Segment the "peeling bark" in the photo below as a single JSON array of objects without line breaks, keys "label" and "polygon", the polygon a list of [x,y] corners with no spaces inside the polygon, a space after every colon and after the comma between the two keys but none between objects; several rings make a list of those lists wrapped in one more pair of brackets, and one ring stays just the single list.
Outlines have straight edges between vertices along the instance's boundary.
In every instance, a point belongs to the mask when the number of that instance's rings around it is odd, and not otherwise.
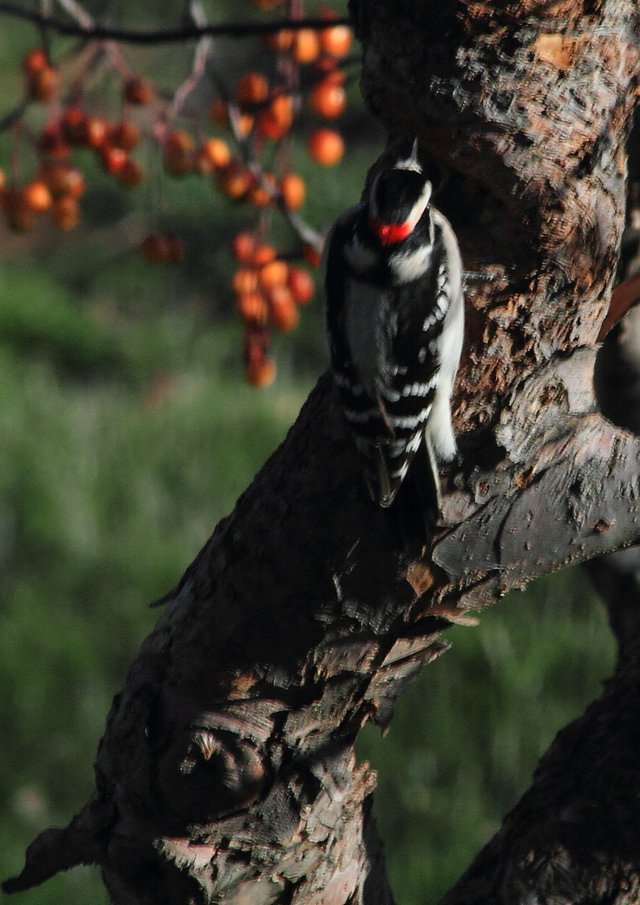
[{"label": "peeling bark", "polygon": [[[384,512],[370,506],[329,378],[322,377],[290,433],[188,570],[133,665],[113,705],[96,761],[96,794],[66,830],[46,831],[30,847],[24,872],[4,888],[16,892],[76,863],[98,863],[115,905],[180,905],[213,902],[306,905],[388,905],[392,900],[370,807],[375,778],[368,765],[356,765],[352,747],[359,729],[369,719],[386,726],[398,696],[422,666],[444,651],[443,630],[538,575],[631,544],[640,537],[640,439],[608,422],[596,409],[592,386],[597,337],[607,310],[624,221],[626,141],[638,68],[638,9],[636,0],[483,1],[361,0],[351,5],[364,48],[363,91],[394,138],[412,132],[449,176],[437,202],[457,227],[468,269],[484,274],[468,291],[468,330],[455,412],[463,463],[445,474],[443,516],[427,560],[407,564]],[[634,674],[621,666],[620,679],[587,714],[587,728],[572,726],[539,767],[545,793],[536,786],[522,802],[524,818],[508,818],[503,835],[488,847],[447,903],[600,902],[613,864],[627,865],[626,888],[605,901],[637,902],[637,850],[625,830],[638,822]],[[603,751],[616,742],[621,749],[602,772]],[[617,824],[607,823],[607,801],[615,801]]]},{"label": "peeling bark", "polygon": [[[503,822],[502,826],[441,905],[501,905],[516,902],[556,905],[560,903],[637,903],[640,898],[640,848],[637,835],[640,732],[638,717],[640,675],[640,545],[586,561],[585,567],[608,609],[609,620],[618,644],[618,665],[601,698],[589,707],[585,714],[560,733],[538,767],[532,787]],[[640,306],[636,306],[609,333],[599,353],[595,371],[595,385],[601,409],[608,419],[640,435]]]}]

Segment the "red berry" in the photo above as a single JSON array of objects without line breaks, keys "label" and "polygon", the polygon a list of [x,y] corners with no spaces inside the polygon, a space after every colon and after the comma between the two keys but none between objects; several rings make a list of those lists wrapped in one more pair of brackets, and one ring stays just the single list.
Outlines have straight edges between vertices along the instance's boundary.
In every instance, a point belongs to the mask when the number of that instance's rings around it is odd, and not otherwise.
[{"label": "red berry", "polygon": [[87,188],[83,173],[78,169],[65,162],[54,161],[43,164],[40,170],[40,174],[54,197],[67,194],[77,198],[81,197]]},{"label": "red berry", "polygon": [[128,79],[123,89],[124,98],[128,103],[140,106],[150,103],[155,98],[155,92],[152,86],[146,79],[137,76]]},{"label": "red berry", "polygon": [[44,126],[37,141],[38,148],[44,154],[50,157],[55,157],[59,158],[68,156],[70,152],[70,147],[62,134],[60,126],[58,122],[50,122]]},{"label": "red berry", "polygon": [[42,102],[47,102],[53,99],[57,93],[58,87],[58,76],[57,71],[54,67],[47,66],[27,75],[27,87],[29,95],[32,99]]},{"label": "red berry", "polygon": [[117,171],[116,176],[117,180],[125,187],[133,187],[137,185],[143,180],[144,174],[143,168],[137,160],[127,156],[121,167]]},{"label": "red berry", "polygon": [[27,53],[23,59],[22,64],[24,72],[29,76],[46,68],[49,64],[48,56],[42,48],[34,48],[27,52]]},{"label": "red berry", "polygon": [[254,105],[265,101],[269,93],[269,84],[265,76],[260,73],[252,71],[246,71],[240,78],[236,86],[235,97],[239,104],[243,105]]},{"label": "red berry", "polygon": [[256,247],[256,241],[253,235],[245,230],[236,234],[233,239],[233,252],[237,261],[241,263],[247,263],[251,261]]},{"label": "red berry", "polygon": [[127,152],[121,148],[117,148],[110,145],[105,145],[100,150],[100,156],[103,167],[106,171],[112,175],[117,176],[122,169],[129,158]]},{"label": "red berry", "polygon": [[290,267],[287,279],[287,285],[291,292],[293,297],[298,304],[306,304],[311,301],[315,290],[313,279],[307,271],[297,267]]},{"label": "red berry", "polygon": [[254,363],[248,365],[245,373],[247,381],[252,385],[259,388],[265,387],[269,385],[274,381],[276,374],[276,367],[275,362],[265,356],[260,360]]},{"label": "red berry", "polygon": [[136,125],[129,120],[121,120],[120,122],[110,127],[108,134],[108,140],[110,144],[128,151],[136,147],[140,141],[140,131]]},{"label": "red berry", "polygon": [[184,130],[177,130],[169,133],[165,141],[163,149],[163,161],[165,169],[174,175],[183,175],[193,171],[195,161],[194,158],[194,141],[190,134]]},{"label": "red berry", "polygon": [[293,101],[290,95],[283,94],[275,97],[268,107],[258,112],[256,123],[256,130],[261,137],[277,140],[288,132],[293,122]]}]

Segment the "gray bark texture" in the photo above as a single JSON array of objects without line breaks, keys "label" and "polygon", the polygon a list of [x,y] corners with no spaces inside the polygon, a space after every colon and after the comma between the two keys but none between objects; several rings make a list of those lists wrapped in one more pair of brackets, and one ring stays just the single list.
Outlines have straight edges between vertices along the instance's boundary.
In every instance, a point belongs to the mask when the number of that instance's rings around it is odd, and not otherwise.
[{"label": "gray bark texture", "polygon": [[[385,514],[369,502],[329,377],[321,378],[291,432],[187,571],[141,650],[113,704],[97,757],[95,795],[65,829],[44,831],[29,849],[24,872],[4,887],[17,892],[77,863],[98,863],[115,905],[269,905],[390,905],[393,901],[370,808],[375,774],[353,756],[356,734],[367,720],[388,724],[395,700],[421,667],[444,651],[443,631],[539,575],[628,546],[640,538],[640,439],[604,418],[596,406],[592,383],[599,333],[609,307],[625,218],[625,147],[636,97],[639,14],[637,0],[358,0],[351,9],[364,52],[362,87],[366,100],[388,129],[389,141],[418,134],[424,152],[447,176],[437,203],[455,225],[468,271],[479,273],[467,292],[467,334],[454,414],[462,458],[443,478],[443,515],[426,559],[407,563]],[[612,608],[612,624],[622,642],[619,667],[600,700],[559,735],[538,769],[532,787],[445,901],[447,905],[640,902],[640,736],[636,715],[640,702],[639,609]]]}]

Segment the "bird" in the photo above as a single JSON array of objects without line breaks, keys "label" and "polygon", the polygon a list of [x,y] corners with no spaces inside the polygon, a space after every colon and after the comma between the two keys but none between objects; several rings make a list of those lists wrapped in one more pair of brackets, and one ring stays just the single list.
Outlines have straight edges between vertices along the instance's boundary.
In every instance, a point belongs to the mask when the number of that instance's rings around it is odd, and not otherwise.
[{"label": "bird", "polygon": [[[378,169],[366,188],[361,202],[338,217],[328,236],[324,256],[327,333],[333,377],[371,499],[382,508],[392,507],[409,475],[424,504],[440,513],[441,497],[438,463],[454,460],[457,448],[451,417],[451,399],[462,350],[464,330],[463,268],[458,242],[451,224],[432,202],[433,185],[420,163],[417,138],[408,155],[397,154]],[[430,478],[430,492],[425,490],[425,479]]]}]

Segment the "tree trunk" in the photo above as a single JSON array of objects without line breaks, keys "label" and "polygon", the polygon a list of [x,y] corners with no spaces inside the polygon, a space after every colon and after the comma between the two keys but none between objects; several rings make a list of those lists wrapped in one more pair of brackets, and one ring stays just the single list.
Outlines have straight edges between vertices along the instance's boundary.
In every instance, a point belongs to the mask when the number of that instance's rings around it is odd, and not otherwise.
[{"label": "tree trunk", "polygon": [[[455,412],[463,463],[444,476],[443,518],[425,561],[407,563],[384,514],[369,502],[329,377],[322,377],[289,435],[190,567],[129,672],[125,687],[114,701],[97,758],[95,796],[65,830],[47,830],[31,845],[22,876],[4,885],[8,891],[26,888],[75,863],[98,863],[116,905],[209,903],[319,905],[386,905],[392,901],[370,805],[375,775],[353,757],[356,734],[368,719],[387,725],[396,699],[421,666],[443,652],[442,630],[538,575],[631,544],[640,537],[640,441],[598,414],[591,389],[597,338],[608,305],[625,218],[625,151],[638,67],[638,0],[492,0],[360,0],[351,5],[364,50],[363,92],[394,138],[413,133],[449,178],[437,202],[457,228],[467,268],[477,274],[467,293],[467,335]],[[539,769],[534,785],[446,903],[637,902],[638,740],[634,722],[639,687],[637,643],[633,641],[604,697],[559,737]],[[624,631],[635,631],[635,610]]]}]

